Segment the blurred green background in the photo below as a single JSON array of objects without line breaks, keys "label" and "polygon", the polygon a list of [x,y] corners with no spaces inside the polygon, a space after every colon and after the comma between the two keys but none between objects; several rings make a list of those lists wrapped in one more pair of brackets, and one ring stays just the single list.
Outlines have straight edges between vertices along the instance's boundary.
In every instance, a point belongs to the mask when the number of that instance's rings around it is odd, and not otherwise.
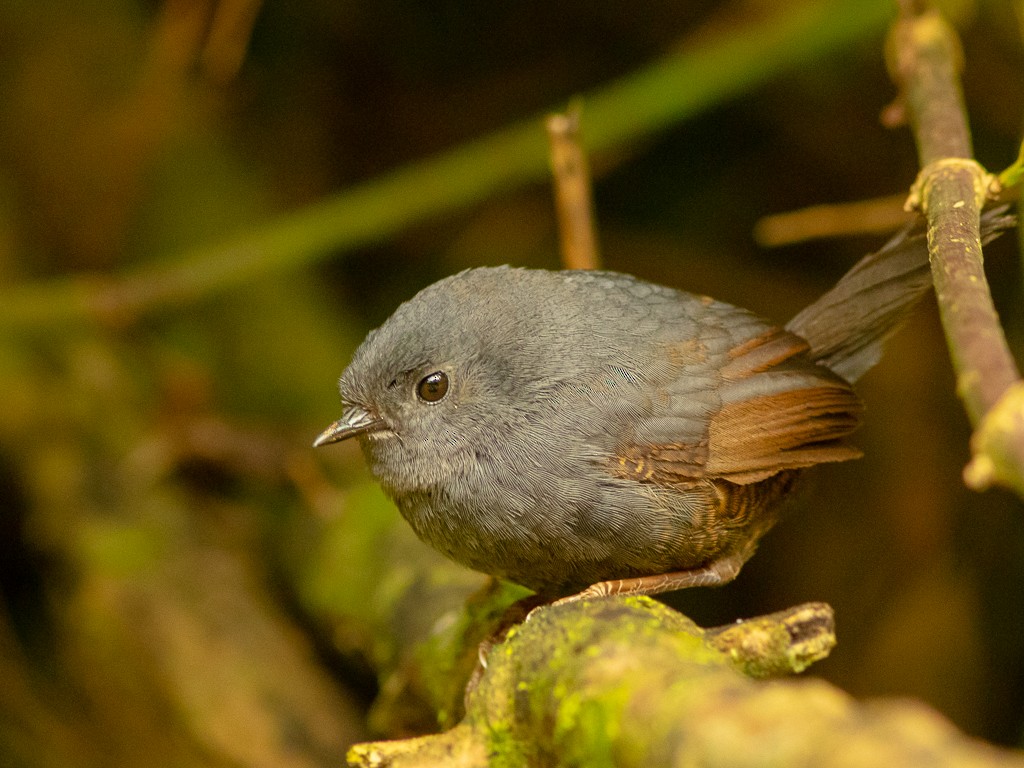
[{"label": "blurred green background", "polygon": [[[826,288],[882,235],[761,248],[751,235],[760,217],[812,205],[889,196],[907,189],[917,171],[909,132],[881,128],[878,113],[895,97],[881,55],[892,6],[880,0],[786,0],[478,3],[469,0],[97,1],[5,0],[0,12],[0,766],[337,766],[352,740],[429,729],[433,716],[418,693],[415,641],[443,630],[479,577],[444,564],[413,538],[367,475],[356,445],[313,452],[309,442],[341,412],[334,383],[357,343],[418,288],[462,268],[486,264],[559,266],[541,115],[583,93],[583,130],[592,148],[600,235],[607,267],[743,305],[782,323]],[[1020,502],[1003,492],[969,493],[960,482],[969,436],[933,306],[926,306],[890,346],[886,359],[858,387],[868,405],[862,461],[821,469],[736,582],[720,590],[694,590],[669,600],[706,625],[822,599],[836,608],[840,646],[814,670],[858,696],[897,695],[923,698],[972,734],[1006,744],[1024,744],[1024,520]],[[962,0],[943,5],[963,35],[966,96],[980,161],[996,172],[1017,156],[1024,103],[1024,5],[1003,0]],[[1015,351],[1023,338],[1016,234],[989,248],[989,278]]]}]

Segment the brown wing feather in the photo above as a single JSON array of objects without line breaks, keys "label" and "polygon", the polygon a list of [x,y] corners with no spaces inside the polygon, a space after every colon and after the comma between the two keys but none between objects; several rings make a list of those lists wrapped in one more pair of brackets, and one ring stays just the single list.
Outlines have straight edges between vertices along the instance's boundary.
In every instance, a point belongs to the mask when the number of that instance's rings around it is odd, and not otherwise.
[{"label": "brown wing feather", "polygon": [[862,404],[847,386],[823,386],[774,393],[724,406],[712,419],[709,429],[709,458],[705,468],[708,475],[740,484],[756,482],[784,469],[802,468],[825,462],[842,461],[860,457],[860,451],[843,443],[842,439],[856,428]]},{"label": "brown wing feather", "polygon": [[803,468],[819,463],[842,461],[860,457],[860,451],[842,442],[858,425],[862,404],[847,382],[809,359],[806,341],[780,328],[771,328],[734,346],[718,373],[719,409],[711,414],[704,437],[671,443],[623,446],[611,470],[618,476],[682,488],[694,487],[714,478],[738,485],[755,483],[787,470]]},{"label": "brown wing feather", "polygon": [[780,328],[772,327],[732,348],[728,353],[729,360],[720,370],[721,377],[728,382],[750,377],[754,374],[766,371],[798,355],[808,352],[810,348],[808,343],[801,338]]}]

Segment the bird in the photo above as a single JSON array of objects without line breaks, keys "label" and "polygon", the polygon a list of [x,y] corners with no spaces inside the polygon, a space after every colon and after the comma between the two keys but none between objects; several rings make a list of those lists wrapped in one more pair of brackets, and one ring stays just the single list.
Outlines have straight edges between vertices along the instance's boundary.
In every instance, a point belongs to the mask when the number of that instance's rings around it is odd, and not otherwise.
[{"label": "bird", "polygon": [[[608,271],[553,271],[507,267],[471,268],[431,284],[402,305],[357,348],[339,383],[344,415],[315,438],[315,447],[357,438],[370,469],[417,535],[449,558],[472,569],[520,584],[554,601],[611,595],[656,594],[690,587],[723,585],[734,579],[778,517],[802,473],[815,465],[854,459],[862,454],[848,439],[862,420],[863,404],[851,385],[880,359],[883,344],[932,287],[925,239],[919,227],[904,229],[878,251],[863,258],[835,286],[782,327],[724,302]],[[986,241],[1014,223],[1003,210],[984,217]]]}]

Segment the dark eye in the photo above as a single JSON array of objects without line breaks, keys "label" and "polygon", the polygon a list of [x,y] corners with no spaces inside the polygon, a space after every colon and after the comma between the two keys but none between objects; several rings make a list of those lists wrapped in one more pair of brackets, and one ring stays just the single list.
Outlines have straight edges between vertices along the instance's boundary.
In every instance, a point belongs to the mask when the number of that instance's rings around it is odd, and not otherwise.
[{"label": "dark eye", "polygon": [[444,398],[449,388],[449,380],[447,374],[442,371],[437,371],[427,375],[421,380],[417,386],[417,393],[420,398],[427,402],[437,402]]}]

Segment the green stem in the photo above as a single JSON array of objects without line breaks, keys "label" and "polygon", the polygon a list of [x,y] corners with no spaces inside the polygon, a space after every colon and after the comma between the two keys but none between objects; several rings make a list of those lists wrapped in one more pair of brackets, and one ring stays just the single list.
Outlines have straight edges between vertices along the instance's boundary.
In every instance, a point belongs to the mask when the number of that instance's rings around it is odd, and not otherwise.
[{"label": "green stem", "polygon": [[[20,286],[0,294],[0,325],[30,327],[89,318],[125,323],[144,311],[186,303],[232,287],[332,258],[341,252],[384,240],[412,224],[473,204],[522,185],[544,179],[548,171],[547,143],[541,117],[532,117],[480,139],[384,175],[226,241],[189,250],[168,264],[142,266],[101,278],[78,276]],[[780,5],[773,15],[730,30],[729,36],[693,46],[670,55],[644,69],[583,96],[586,107],[585,144],[589,152],[601,151],[639,140],[770,79],[879,31],[893,14],[888,0],[832,0]]]}]

